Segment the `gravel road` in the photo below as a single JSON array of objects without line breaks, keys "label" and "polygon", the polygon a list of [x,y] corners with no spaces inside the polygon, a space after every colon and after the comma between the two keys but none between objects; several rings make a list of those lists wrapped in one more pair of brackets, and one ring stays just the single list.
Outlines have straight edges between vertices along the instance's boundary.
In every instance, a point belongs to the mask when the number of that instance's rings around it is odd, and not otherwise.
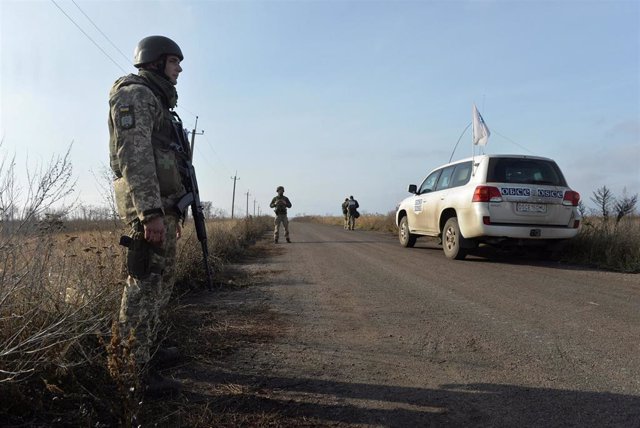
[{"label": "gravel road", "polygon": [[449,261],[435,242],[419,241],[415,249],[403,249],[392,235],[375,232],[349,231],[333,226],[291,222],[292,244],[278,244],[276,253],[252,268],[271,271],[268,281],[253,290],[285,321],[275,341],[244,350],[236,358],[235,382],[253,382],[270,390],[269,400],[322,423],[355,426],[575,426],[640,427],[640,276],[605,272],[513,257],[470,257],[464,261]]}]

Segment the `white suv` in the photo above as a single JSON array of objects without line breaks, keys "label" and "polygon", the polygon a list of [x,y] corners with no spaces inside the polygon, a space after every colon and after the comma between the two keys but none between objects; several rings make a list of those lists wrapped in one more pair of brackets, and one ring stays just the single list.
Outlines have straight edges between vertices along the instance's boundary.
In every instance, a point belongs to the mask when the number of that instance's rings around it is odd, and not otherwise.
[{"label": "white suv", "polygon": [[409,185],[408,191],[414,194],[399,203],[396,215],[400,243],[405,247],[412,247],[419,236],[440,237],[445,255],[451,259],[463,259],[470,249],[476,248],[480,242],[495,245],[525,245],[529,244],[548,246],[576,236],[580,227],[581,216],[577,208],[581,196],[569,188],[560,169],[554,161],[548,158],[516,155],[480,155],[442,166],[432,171],[419,186]]}]

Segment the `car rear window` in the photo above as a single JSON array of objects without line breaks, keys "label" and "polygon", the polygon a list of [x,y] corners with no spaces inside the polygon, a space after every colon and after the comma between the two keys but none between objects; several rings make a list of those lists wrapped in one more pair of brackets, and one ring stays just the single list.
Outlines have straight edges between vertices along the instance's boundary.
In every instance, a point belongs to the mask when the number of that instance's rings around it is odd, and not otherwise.
[{"label": "car rear window", "polygon": [[546,160],[536,159],[504,158],[491,158],[489,162],[487,177],[487,182],[525,184],[534,184],[560,186],[567,187],[566,182],[559,168],[555,162]]}]

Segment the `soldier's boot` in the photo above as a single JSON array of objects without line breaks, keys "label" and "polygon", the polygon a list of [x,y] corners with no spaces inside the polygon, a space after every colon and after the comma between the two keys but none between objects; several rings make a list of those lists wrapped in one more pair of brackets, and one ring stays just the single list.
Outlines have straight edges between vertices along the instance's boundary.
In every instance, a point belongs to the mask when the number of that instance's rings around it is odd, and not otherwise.
[{"label": "soldier's boot", "polygon": [[178,394],[182,388],[182,383],[176,380],[164,376],[152,368],[148,373],[145,391],[146,395],[152,397],[173,396]]},{"label": "soldier's boot", "polygon": [[278,242],[278,238],[274,238],[274,244],[277,244]]},{"label": "soldier's boot", "polygon": [[289,237],[286,237],[286,241],[287,243],[291,243],[291,241]]},{"label": "soldier's boot", "polygon": [[165,368],[170,367],[175,365],[179,362],[180,358],[180,353],[177,347],[161,347],[158,348],[151,361],[152,366],[155,368]]}]

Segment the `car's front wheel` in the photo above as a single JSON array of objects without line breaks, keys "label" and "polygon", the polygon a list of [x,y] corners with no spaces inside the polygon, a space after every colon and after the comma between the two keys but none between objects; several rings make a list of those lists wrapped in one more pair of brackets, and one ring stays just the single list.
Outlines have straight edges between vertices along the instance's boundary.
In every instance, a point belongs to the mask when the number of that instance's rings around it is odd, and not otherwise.
[{"label": "car's front wheel", "polygon": [[399,241],[403,247],[414,247],[417,237],[417,236],[411,233],[410,232],[407,218],[406,216],[401,219],[399,226]]},{"label": "car's front wheel", "polygon": [[442,232],[442,243],[445,256],[450,259],[463,260],[468,252],[463,246],[465,244],[465,240],[460,231],[456,217],[448,219]]}]

